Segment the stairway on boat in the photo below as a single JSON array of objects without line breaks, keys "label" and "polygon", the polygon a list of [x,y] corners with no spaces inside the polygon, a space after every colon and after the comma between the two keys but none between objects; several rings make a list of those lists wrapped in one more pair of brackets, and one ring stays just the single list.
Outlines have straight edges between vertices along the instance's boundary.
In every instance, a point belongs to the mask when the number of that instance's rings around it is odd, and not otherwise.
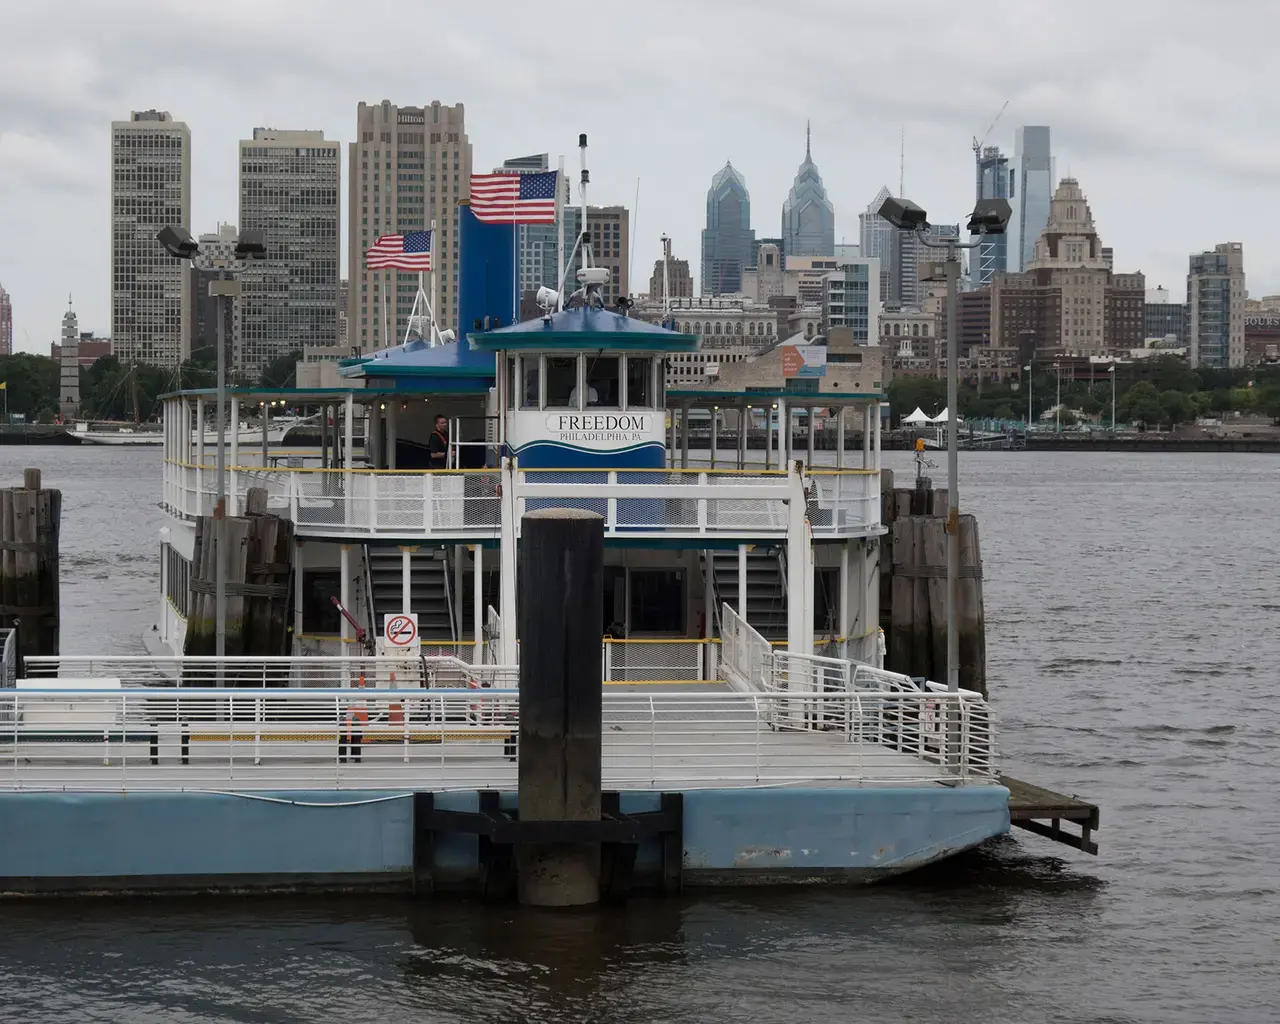
[{"label": "stairway on boat", "polygon": [[[778,549],[760,545],[746,553],[747,597],[747,622],[769,640],[785,640],[787,633],[787,589],[781,554]],[[712,550],[712,573],[717,610],[724,601],[735,607],[738,603],[739,565],[738,550]]]},{"label": "stairway on boat", "polygon": [[[451,568],[444,548],[424,548],[411,553],[411,570],[410,611],[418,615],[419,635],[426,640],[457,640],[454,613],[458,599],[452,592]],[[380,629],[383,615],[404,611],[402,607],[402,554],[399,548],[369,545],[366,550],[370,575],[374,618]]]}]

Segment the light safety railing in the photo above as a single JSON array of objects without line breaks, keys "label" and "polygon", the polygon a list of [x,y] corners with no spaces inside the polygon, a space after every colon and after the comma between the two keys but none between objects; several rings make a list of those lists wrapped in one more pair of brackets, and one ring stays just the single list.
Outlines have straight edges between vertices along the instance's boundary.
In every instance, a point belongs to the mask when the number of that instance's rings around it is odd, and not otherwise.
[{"label": "light safety railing", "polygon": [[646,683],[690,683],[718,681],[718,642],[708,639],[617,639],[606,635],[602,647],[602,674],[605,684]]},{"label": "light safety railing", "polygon": [[452,656],[408,656],[401,658],[353,656],[342,658],[302,656],[292,657],[205,657],[85,656],[42,656],[26,658],[27,674],[34,679],[108,680],[122,687],[176,686],[181,688],[217,686],[283,688],[383,687],[494,688],[515,687],[518,683],[518,666],[474,663]]},{"label": "light safety railing", "polygon": [[[242,507],[245,494],[252,486],[266,489],[269,510],[292,519],[303,535],[439,537],[443,539],[498,535],[503,504],[500,470],[404,471],[237,467],[229,476],[235,507]],[[512,486],[516,518],[538,507],[581,507],[599,512],[608,534],[657,535],[695,538],[720,536],[785,537],[793,483],[786,472],[719,470],[609,470],[516,469]],[[804,501],[813,536],[858,535],[880,526],[879,476],[860,470],[824,470],[805,477]],[[216,481],[213,467],[171,462],[165,464],[165,503],[174,514],[188,518],[212,513]]]},{"label": "light safety railing", "polygon": [[[19,689],[0,692],[0,789],[90,791],[183,790],[227,792],[280,789],[381,789],[394,791],[515,788],[520,698],[514,689],[146,689]],[[989,727],[960,695],[909,693],[768,694],[606,692],[603,699],[602,784],[607,788],[699,788],[830,783],[889,785],[995,782]],[[788,715],[780,707],[802,702],[822,728],[779,728]]]}]

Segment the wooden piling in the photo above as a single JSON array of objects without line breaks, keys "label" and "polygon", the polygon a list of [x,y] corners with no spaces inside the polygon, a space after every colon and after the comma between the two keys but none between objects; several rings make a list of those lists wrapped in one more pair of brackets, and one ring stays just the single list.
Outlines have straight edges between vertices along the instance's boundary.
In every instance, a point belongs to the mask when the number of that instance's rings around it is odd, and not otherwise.
[{"label": "wooden piling", "polygon": [[[881,539],[881,625],[887,637],[886,667],[899,673],[946,682],[946,522],[948,497],[946,488],[894,488],[890,479],[882,491],[882,519],[890,531]],[[985,647],[981,559],[976,518],[970,515],[960,516],[960,572],[957,620],[960,647],[959,686],[986,694]]]},{"label": "wooden piling", "polygon": [[[295,542],[293,522],[267,513],[266,489],[251,488],[246,495],[245,516],[224,518],[223,525],[227,548],[227,574],[226,655],[276,656],[289,654],[290,599]],[[213,542],[215,524],[212,517],[200,517],[197,522],[191,586],[190,612],[184,652],[189,655],[213,655],[216,650],[216,554]]]},{"label": "wooden piling", "polygon": [[[601,807],[602,684],[600,654],[603,630],[603,519],[595,513],[574,509],[546,509],[523,516],[519,568],[520,706],[518,784],[520,821],[600,821]],[[520,902],[540,906],[574,906],[599,902],[600,844],[526,843],[517,852]]]},{"label": "wooden piling", "polygon": [[0,626],[16,628],[19,657],[59,654],[60,641],[59,544],[61,501],[61,491],[42,488],[40,469],[25,469],[23,484],[0,492]]}]

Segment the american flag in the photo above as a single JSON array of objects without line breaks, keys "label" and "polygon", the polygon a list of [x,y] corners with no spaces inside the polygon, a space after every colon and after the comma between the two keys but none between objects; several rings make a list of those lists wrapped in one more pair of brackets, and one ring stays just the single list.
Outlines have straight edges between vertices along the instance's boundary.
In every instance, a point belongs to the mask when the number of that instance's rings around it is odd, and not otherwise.
[{"label": "american flag", "polygon": [[556,190],[558,171],[532,173],[504,172],[486,174],[472,174],[470,181],[470,209],[480,222],[499,224],[554,224],[556,220]]},{"label": "american flag", "polygon": [[365,254],[367,269],[396,269],[414,271],[431,271],[432,230],[395,235],[379,236]]}]

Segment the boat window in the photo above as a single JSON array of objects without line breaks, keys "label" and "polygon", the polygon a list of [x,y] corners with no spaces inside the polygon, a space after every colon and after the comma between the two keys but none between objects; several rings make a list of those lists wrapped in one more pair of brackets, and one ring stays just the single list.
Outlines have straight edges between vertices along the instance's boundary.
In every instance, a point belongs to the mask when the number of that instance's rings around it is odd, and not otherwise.
[{"label": "boat window", "polygon": [[586,378],[588,387],[586,405],[616,409],[621,407],[621,390],[619,378],[619,358],[615,356],[588,356]]},{"label": "boat window", "polygon": [[520,363],[523,375],[523,387],[521,403],[521,409],[538,409],[540,400],[539,392],[540,376],[540,356],[520,356]]},{"label": "boat window", "polygon": [[630,634],[645,633],[683,633],[685,628],[685,608],[684,575],[683,570],[645,570],[631,569],[630,574]]},{"label": "boat window", "polygon": [[578,359],[575,355],[567,357],[546,357],[546,388],[545,407],[550,408],[577,408]]},{"label": "boat window", "polygon": [[652,393],[652,371],[653,361],[652,357],[629,356],[626,361],[627,383],[626,403],[628,408],[652,408],[654,405]]},{"label": "boat window", "polygon": [[517,357],[513,355],[505,356],[506,370],[507,408],[511,409],[515,408],[518,389]]}]

